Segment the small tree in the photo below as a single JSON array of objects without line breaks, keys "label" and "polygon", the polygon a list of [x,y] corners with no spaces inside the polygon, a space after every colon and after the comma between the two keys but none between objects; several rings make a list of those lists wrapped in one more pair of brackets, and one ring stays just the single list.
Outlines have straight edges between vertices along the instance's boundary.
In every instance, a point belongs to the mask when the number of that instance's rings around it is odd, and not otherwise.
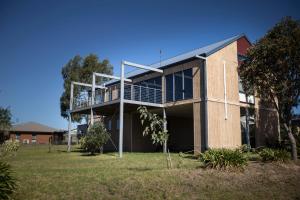
[{"label": "small tree", "polygon": [[4,108],[0,107],[0,131],[4,131],[10,129],[11,125],[11,112],[9,108]]},{"label": "small tree", "polygon": [[239,68],[239,73],[245,90],[246,90],[249,95],[253,89],[261,99],[271,102],[278,113],[280,121],[288,135],[288,137],[291,145],[293,161],[297,159],[297,154],[296,141],[291,129],[291,121],[293,114],[293,108],[299,104],[300,86],[300,25],[299,21],[292,20],[289,16],[273,27],[264,37],[254,44],[254,46],[249,49],[246,56],[247,58]]},{"label": "small tree", "polygon": [[140,115],[140,117],[141,123],[144,129],[143,132],[143,136],[149,135],[150,133],[153,144],[158,144],[162,145],[167,142],[169,136],[167,131],[165,129],[164,131],[164,126],[165,120],[156,114],[149,112],[145,106],[139,106],[137,110]]},{"label": "small tree", "polygon": [[104,146],[102,145],[106,144],[109,138],[109,135],[103,123],[101,122],[95,122],[94,124],[89,127],[88,132],[84,140],[86,141],[82,144],[82,148],[86,150],[92,154],[93,156],[96,152],[100,152],[100,149]]}]

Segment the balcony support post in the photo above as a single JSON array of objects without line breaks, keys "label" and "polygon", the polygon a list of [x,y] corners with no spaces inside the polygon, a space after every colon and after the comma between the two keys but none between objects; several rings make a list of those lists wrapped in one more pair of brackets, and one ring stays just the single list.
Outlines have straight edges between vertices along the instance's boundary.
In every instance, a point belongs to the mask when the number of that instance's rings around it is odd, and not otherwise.
[{"label": "balcony support post", "polygon": [[121,69],[120,86],[120,107],[119,118],[120,116],[119,123],[119,157],[122,158],[123,154],[123,122],[124,102],[124,63],[122,60],[121,65]]},{"label": "balcony support post", "polygon": [[94,118],[93,107],[95,99],[95,81],[96,83],[95,78],[96,78],[94,73],[93,72],[92,79],[92,92],[91,99],[92,97],[91,102],[91,110],[90,117],[91,118],[90,121],[92,126],[94,123]]},{"label": "balcony support post", "polygon": [[73,106],[73,96],[74,86],[73,82],[71,82],[70,91],[70,100],[69,104],[68,119],[69,117],[68,122],[68,152],[72,151],[71,150],[71,122],[72,124],[71,117],[71,113]]}]

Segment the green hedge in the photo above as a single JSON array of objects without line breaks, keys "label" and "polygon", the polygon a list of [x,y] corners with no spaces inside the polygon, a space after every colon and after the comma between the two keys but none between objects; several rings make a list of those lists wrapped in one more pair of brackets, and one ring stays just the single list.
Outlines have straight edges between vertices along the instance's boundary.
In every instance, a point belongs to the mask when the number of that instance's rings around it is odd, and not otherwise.
[{"label": "green hedge", "polygon": [[258,153],[260,157],[263,162],[271,162],[275,161],[284,162],[288,161],[290,158],[290,153],[284,149],[277,149],[265,148],[261,150]]},{"label": "green hedge", "polygon": [[207,168],[222,169],[228,169],[230,168],[243,169],[244,167],[247,163],[247,159],[239,149],[231,150],[233,149],[226,149],[222,148],[224,149],[211,149],[203,153],[201,153],[199,158],[202,163],[203,163],[203,167]]}]

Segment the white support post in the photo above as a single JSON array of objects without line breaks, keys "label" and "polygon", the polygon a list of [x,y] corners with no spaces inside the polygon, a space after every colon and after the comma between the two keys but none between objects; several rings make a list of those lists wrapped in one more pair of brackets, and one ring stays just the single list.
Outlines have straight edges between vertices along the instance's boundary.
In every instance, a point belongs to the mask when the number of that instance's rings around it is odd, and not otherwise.
[{"label": "white support post", "polygon": [[[115,76],[111,75],[110,75],[99,73],[94,72],[93,75],[96,76],[108,78],[113,79],[120,80],[120,77]],[[131,82],[133,81],[130,79],[124,78],[124,81]]]},{"label": "white support post", "polygon": [[[167,130],[167,123],[166,110],[167,109],[163,108],[163,116],[164,122],[163,127],[165,133]],[[167,141],[164,141],[163,148],[163,152],[166,153],[167,153]]]},{"label": "white support post", "polygon": [[226,75],[226,62],[224,59],[223,64],[223,72],[224,88],[224,102],[225,116],[225,120],[227,120],[228,116],[227,100],[227,90]]},{"label": "white support post", "polygon": [[73,106],[73,94],[74,86],[73,82],[71,82],[70,93],[70,98],[69,107],[68,116],[69,120],[68,125],[68,152],[72,151],[71,150],[71,122],[72,124],[71,119],[71,113]]},{"label": "white support post", "polygon": [[95,124],[94,123],[93,107],[95,99],[95,84],[96,86],[95,82],[96,84],[95,78],[96,78],[94,73],[93,72],[92,79],[92,92],[91,99],[92,97],[91,102],[91,111],[90,115],[91,125]]},{"label": "white support post", "polygon": [[152,67],[139,64],[127,61],[123,61],[123,64],[126,65],[142,69],[147,70],[154,71],[159,73],[163,73],[163,70]]},{"label": "white support post", "polygon": [[124,103],[124,62],[122,61],[121,65],[121,69],[120,86],[120,107],[119,118],[120,116],[119,123],[119,157],[122,158],[123,154],[123,121]]}]

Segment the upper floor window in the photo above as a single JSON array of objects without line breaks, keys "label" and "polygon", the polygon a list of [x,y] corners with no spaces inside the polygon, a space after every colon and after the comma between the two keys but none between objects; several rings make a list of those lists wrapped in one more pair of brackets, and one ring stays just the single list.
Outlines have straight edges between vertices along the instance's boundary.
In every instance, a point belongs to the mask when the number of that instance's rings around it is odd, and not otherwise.
[{"label": "upper floor window", "polygon": [[166,101],[168,102],[173,101],[174,91],[173,92],[174,87],[173,78],[173,74],[170,74],[165,77],[166,83],[165,91]]},{"label": "upper floor window", "polygon": [[110,132],[112,128],[112,120],[110,118],[107,123],[107,128]]},{"label": "upper floor window", "polygon": [[120,120],[118,118],[116,121],[116,129],[119,130],[120,126]]},{"label": "upper floor window", "polygon": [[189,69],[177,72],[173,74],[170,74],[166,76],[166,91],[165,93],[167,102],[174,101],[189,99],[193,97],[193,81],[192,68]]}]

